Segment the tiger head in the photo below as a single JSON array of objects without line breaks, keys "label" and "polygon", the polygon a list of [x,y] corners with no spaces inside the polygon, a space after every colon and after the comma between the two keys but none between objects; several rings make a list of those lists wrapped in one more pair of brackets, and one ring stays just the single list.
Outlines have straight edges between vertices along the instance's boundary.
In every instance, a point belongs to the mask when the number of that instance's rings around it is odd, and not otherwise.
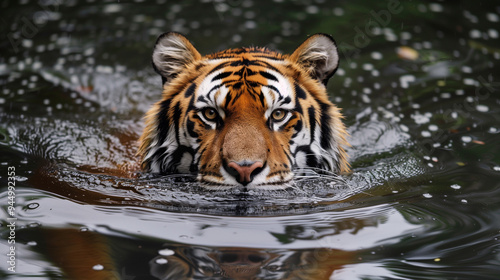
[{"label": "tiger head", "polygon": [[338,67],[339,56],[333,38],[324,34],[317,34],[310,37],[289,56],[264,48],[256,47],[231,49],[208,55],[202,56],[185,37],[177,33],[170,32],[159,36],[153,51],[153,67],[163,80],[163,98],[148,111],[145,118],[146,126],[140,140],[138,153],[142,159],[142,167],[145,171],[164,174],[175,173],[194,173],[203,186],[216,189],[242,186],[248,189],[276,189],[288,187],[296,171],[318,169],[337,173],[349,170],[346,153],[343,147],[347,145],[346,132],[339,109],[328,100],[326,84]]}]

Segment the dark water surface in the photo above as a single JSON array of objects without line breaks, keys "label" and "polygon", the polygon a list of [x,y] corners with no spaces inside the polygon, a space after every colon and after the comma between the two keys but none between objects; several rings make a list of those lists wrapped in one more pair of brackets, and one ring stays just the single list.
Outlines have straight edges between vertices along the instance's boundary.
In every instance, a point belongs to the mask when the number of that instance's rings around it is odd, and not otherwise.
[{"label": "dark water surface", "polygon": [[[0,1],[0,207],[0,279],[210,279],[500,279],[500,1],[330,1],[318,0],[288,1],[208,0],[194,1],[37,1]],[[117,174],[117,167],[133,163],[136,141],[142,131],[142,115],[160,96],[161,80],[150,68],[150,55],[157,35],[172,30],[186,34],[202,54],[233,47],[253,45],[266,46],[290,53],[310,34],[321,32],[333,34],[341,52],[341,67],[328,85],[332,100],[343,109],[353,145],[349,151],[354,172],[337,181],[333,177],[299,178],[293,190],[245,193],[238,190],[211,192],[201,190],[191,178],[141,175],[133,180]]]}]

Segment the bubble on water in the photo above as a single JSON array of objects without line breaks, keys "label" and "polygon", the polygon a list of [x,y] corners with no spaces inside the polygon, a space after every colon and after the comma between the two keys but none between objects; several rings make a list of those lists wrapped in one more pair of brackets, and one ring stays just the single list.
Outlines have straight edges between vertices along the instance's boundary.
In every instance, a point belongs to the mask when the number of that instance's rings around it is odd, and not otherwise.
[{"label": "bubble on water", "polygon": [[495,171],[500,172],[500,166],[494,166],[493,169]]},{"label": "bubble on water", "polygon": [[475,84],[475,80],[470,78],[467,78],[463,79],[464,84],[467,85],[473,85]]},{"label": "bubble on water", "polygon": [[461,203],[467,204],[469,202],[465,199],[463,199],[462,198]]},{"label": "bubble on water", "polygon": [[109,4],[105,6],[103,10],[104,13],[116,13],[121,11],[123,7],[122,5],[118,4]]},{"label": "bubble on water", "polygon": [[440,97],[444,99],[449,99],[451,96],[451,94],[446,92],[445,93],[441,93]]},{"label": "bubble on water", "polygon": [[462,66],[461,69],[462,72],[465,73],[472,73],[472,68],[468,66]]},{"label": "bubble on water", "polygon": [[481,32],[478,30],[474,29],[470,31],[469,35],[470,37],[475,39],[477,38],[481,38]]},{"label": "bubble on water", "polygon": [[113,72],[113,68],[109,66],[98,65],[96,68],[96,72],[104,74],[112,74]]},{"label": "bubble on water", "polygon": [[39,207],[39,203],[31,203],[26,206],[28,208],[26,209],[32,210],[37,209]]},{"label": "bubble on water", "polygon": [[426,198],[432,198],[433,196],[432,195],[428,193],[424,193],[423,196]]},{"label": "bubble on water", "polygon": [[92,269],[98,271],[103,270],[104,268],[104,266],[100,264],[97,264],[93,266]]},{"label": "bubble on water", "polygon": [[172,250],[168,249],[161,249],[163,250],[159,250],[158,253],[159,255],[166,256],[171,256],[175,254],[176,253]]},{"label": "bubble on water", "polygon": [[450,187],[456,190],[460,189],[462,187],[460,185],[456,184],[452,184]]},{"label": "bubble on water", "polygon": [[429,5],[429,9],[433,12],[442,12],[443,10],[443,6],[440,4],[436,3],[432,3],[430,4]]},{"label": "bubble on water", "polygon": [[371,103],[371,101],[370,97],[366,95],[362,95],[361,97],[363,102],[366,103]]},{"label": "bubble on water", "polygon": [[372,52],[371,55],[372,59],[379,60],[380,60],[384,57],[383,56],[380,52]]},{"label": "bubble on water", "polygon": [[432,124],[428,126],[428,129],[431,131],[437,131],[438,130],[438,126],[434,124]]},{"label": "bubble on water", "polygon": [[400,84],[402,88],[407,88],[409,87],[409,83],[414,82],[415,82],[415,76],[411,75],[404,75],[400,77]]},{"label": "bubble on water", "polygon": [[168,260],[164,258],[157,258],[155,261],[156,264],[161,264],[159,265],[167,264],[168,262]]},{"label": "bubble on water", "polygon": [[254,21],[249,20],[251,21],[246,21],[244,25],[246,29],[255,29],[257,26],[256,22]]},{"label": "bubble on water", "polygon": [[430,117],[432,117],[432,114],[428,112],[424,114],[421,114],[417,112],[418,113],[412,114],[410,116],[413,120],[414,118],[415,123],[418,124],[424,124],[429,122],[430,121]]},{"label": "bubble on water", "polygon": [[333,9],[333,14],[337,16],[341,16],[344,15],[344,10],[341,8],[338,7]]},{"label": "bubble on water", "polygon": [[425,130],[421,132],[421,135],[424,137],[430,137],[431,135],[432,134],[428,131]]},{"label": "bubble on water", "polygon": [[236,34],[232,36],[232,41],[236,43],[240,42],[242,40],[242,36],[238,34]]},{"label": "bubble on water", "polygon": [[366,63],[362,65],[363,70],[370,71],[374,68],[372,64]]},{"label": "bubble on water", "polygon": [[401,124],[399,125],[402,131],[404,132],[408,132],[409,130],[410,129],[406,126],[407,125]]},{"label": "bubble on water", "polygon": [[477,105],[476,108],[477,111],[482,112],[487,112],[489,111],[489,107],[485,105]]},{"label": "bubble on water", "polygon": [[410,40],[412,38],[412,34],[409,32],[403,31],[405,32],[401,32],[401,36],[400,34],[401,39],[406,40]]},{"label": "bubble on water", "polygon": [[493,39],[497,39],[499,36],[498,31],[494,29],[489,29],[488,32],[488,36]]},{"label": "bubble on water", "polygon": [[317,6],[311,5],[312,6],[307,6],[305,10],[307,13],[312,14],[317,14],[320,10]]},{"label": "bubble on water", "polygon": [[461,138],[462,142],[466,143],[470,143],[472,141],[472,137],[468,136],[462,136]]},{"label": "bubble on water", "polygon": [[487,19],[492,22],[498,22],[499,20],[499,16],[497,14],[493,13],[487,13],[486,16]]}]

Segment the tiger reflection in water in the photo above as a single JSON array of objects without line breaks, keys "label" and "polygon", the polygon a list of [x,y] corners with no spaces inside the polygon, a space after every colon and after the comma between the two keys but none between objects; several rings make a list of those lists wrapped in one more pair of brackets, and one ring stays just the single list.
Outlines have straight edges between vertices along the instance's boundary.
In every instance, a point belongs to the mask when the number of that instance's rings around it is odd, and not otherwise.
[{"label": "tiger reflection in water", "polygon": [[[236,280],[263,279],[302,279],[306,280],[317,279],[330,279],[334,271],[340,269],[344,265],[352,261],[353,253],[339,250],[320,248],[308,250],[283,251],[277,250],[262,250],[246,248],[228,248],[216,250],[203,247],[190,247],[175,247],[175,255],[169,256],[160,256],[150,261],[151,274],[160,279],[232,279]],[[162,259],[167,261],[160,261]]]}]

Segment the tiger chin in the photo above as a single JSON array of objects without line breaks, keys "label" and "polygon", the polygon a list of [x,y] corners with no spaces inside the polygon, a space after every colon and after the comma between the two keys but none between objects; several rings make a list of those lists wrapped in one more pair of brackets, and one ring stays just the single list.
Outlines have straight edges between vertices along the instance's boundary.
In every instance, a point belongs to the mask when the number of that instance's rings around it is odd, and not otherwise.
[{"label": "tiger chin", "polygon": [[146,126],[140,139],[138,154],[141,158],[141,166],[144,171],[163,174],[182,173],[197,174],[197,179],[203,187],[211,189],[223,189],[237,187],[245,189],[283,189],[289,187],[296,172],[301,173],[305,170],[321,170],[336,174],[349,171],[349,165],[344,147],[348,146],[347,135],[340,110],[328,100],[326,85],[338,68],[339,57],[335,41],[327,34],[315,34],[302,43],[293,53],[289,55],[258,47],[231,49],[203,56],[194,47],[183,35],[173,32],[160,35],[156,42],[152,57],[154,70],[162,77],[163,89],[162,97],[145,115]]}]

